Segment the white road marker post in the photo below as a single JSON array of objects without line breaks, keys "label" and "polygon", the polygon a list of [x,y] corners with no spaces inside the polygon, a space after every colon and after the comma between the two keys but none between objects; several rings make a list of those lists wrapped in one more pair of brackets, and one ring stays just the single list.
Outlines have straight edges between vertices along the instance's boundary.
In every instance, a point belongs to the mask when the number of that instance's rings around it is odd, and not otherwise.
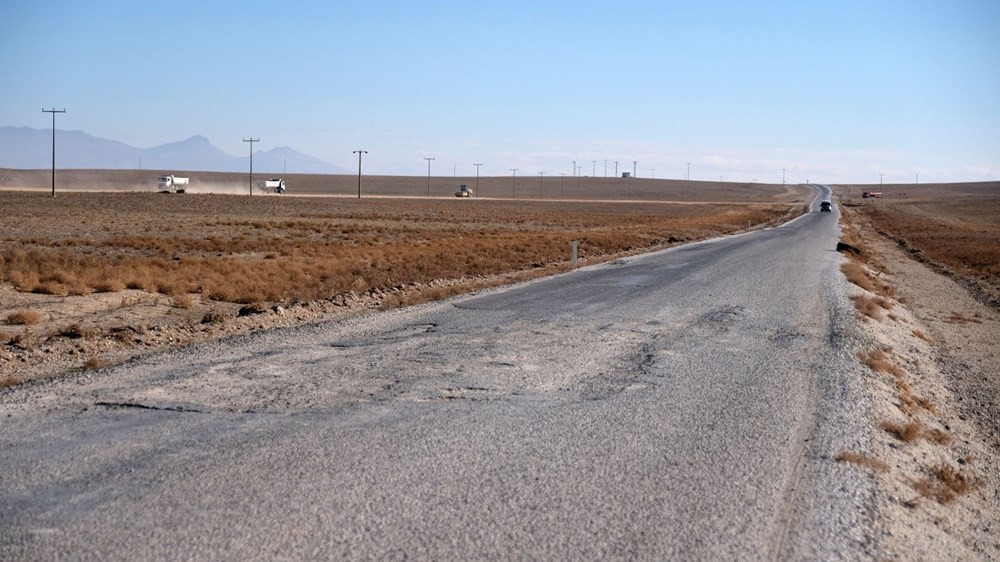
[{"label": "white road marker post", "polygon": [[575,269],[577,266],[578,246],[579,242],[575,240],[571,242],[571,253],[572,267]]}]

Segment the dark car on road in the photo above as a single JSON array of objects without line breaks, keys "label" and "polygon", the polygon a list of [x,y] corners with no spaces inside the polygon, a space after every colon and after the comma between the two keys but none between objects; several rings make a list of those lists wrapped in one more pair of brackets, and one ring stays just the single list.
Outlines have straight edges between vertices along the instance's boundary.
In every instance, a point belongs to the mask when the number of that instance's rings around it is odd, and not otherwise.
[{"label": "dark car on road", "polygon": [[832,208],[832,204],[829,200],[825,200],[820,203],[820,212],[831,212]]}]

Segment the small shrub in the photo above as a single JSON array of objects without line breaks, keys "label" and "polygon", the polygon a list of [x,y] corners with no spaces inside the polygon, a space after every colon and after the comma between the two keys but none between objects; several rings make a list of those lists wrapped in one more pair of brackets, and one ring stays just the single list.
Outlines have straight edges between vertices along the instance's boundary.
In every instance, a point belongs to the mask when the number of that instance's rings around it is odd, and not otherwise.
[{"label": "small shrub", "polygon": [[209,309],[203,317],[201,323],[204,324],[213,324],[222,323],[232,316],[225,308],[218,306],[214,306]]},{"label": "small shrub", "polygon": [[9,325],[33,325],[38,323],[40,319],[40,315],[36,312],[31,310],[23,310],[19,311],[13,312],[8,315],[6,320]]},{"label": "small shrub", "polygon": [[920,330],[913,330],[913,335],[918,338],[930,344],[934,344],[936,342]]}]

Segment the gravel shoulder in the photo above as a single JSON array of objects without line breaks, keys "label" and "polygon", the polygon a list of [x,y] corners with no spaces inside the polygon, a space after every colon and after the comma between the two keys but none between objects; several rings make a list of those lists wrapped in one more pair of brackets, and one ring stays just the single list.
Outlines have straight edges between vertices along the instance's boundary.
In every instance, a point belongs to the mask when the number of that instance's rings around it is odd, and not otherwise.
[{"label": "gravel shoulder", "polygon": [[[878,235],[864,220],[855,216],[852,220],[863,235],[882,270],[879,277],[894,288],[896,295],[881,320],[863,319],[863,341],[858,351],[886,350],[890,363],[900,370],[894,375],[867,369],[864,376],[874,406],[871,430],[871,457],[885,466],[879,471],[857,464],[855,469],[871,472],[877,479],[877,539],[881,558],[897,560],[1000,560],[1000,386],[1000,313],[976,299],[958,282],[911,258],[896,242]],[[899,429],[908,426],[914,431],[900,435]],[[853,294],[866,293],[860,288],[852,287]]]}]

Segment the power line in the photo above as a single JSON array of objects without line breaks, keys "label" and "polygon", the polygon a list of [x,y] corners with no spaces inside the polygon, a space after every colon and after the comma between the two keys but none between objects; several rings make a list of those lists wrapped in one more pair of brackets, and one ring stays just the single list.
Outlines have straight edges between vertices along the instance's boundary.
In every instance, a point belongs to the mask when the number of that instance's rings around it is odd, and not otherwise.
[{"label": "power line", "polygon": [[42,108],[42,112],[47,112],[52,114],[52,166],[51,179],[52,187],[51,196],[55,198],[55,160],[56,148],[55,137],[56,139],[55,119],[57,113],[66,113],[66,109],[58,110],[54,109],[48,110]]},{"label": "power line", "polygon": [[431,162],[437,158],[431,157],[426,157],[424,158],[427,162],[428,167],[427,186],[427,197],[431,196],[430,195],[431,168]]},{"label": "power line", "polygon": [[368,152],[364,150],[357,150],[352,152],[358,155],[358,199],[362,198],[361,197],[362,159],[362,154],[367,154]]},{"label": "power line", "polygon": [[260,139],[249,138],[251,139],[244,138],[242,142],[248,142],[250,147],[249,171],[250,173],[250,195],[253,196],[253,168],[252,164],[253,160],[253,151],[252,147],[254,142],[259,142]]}]

